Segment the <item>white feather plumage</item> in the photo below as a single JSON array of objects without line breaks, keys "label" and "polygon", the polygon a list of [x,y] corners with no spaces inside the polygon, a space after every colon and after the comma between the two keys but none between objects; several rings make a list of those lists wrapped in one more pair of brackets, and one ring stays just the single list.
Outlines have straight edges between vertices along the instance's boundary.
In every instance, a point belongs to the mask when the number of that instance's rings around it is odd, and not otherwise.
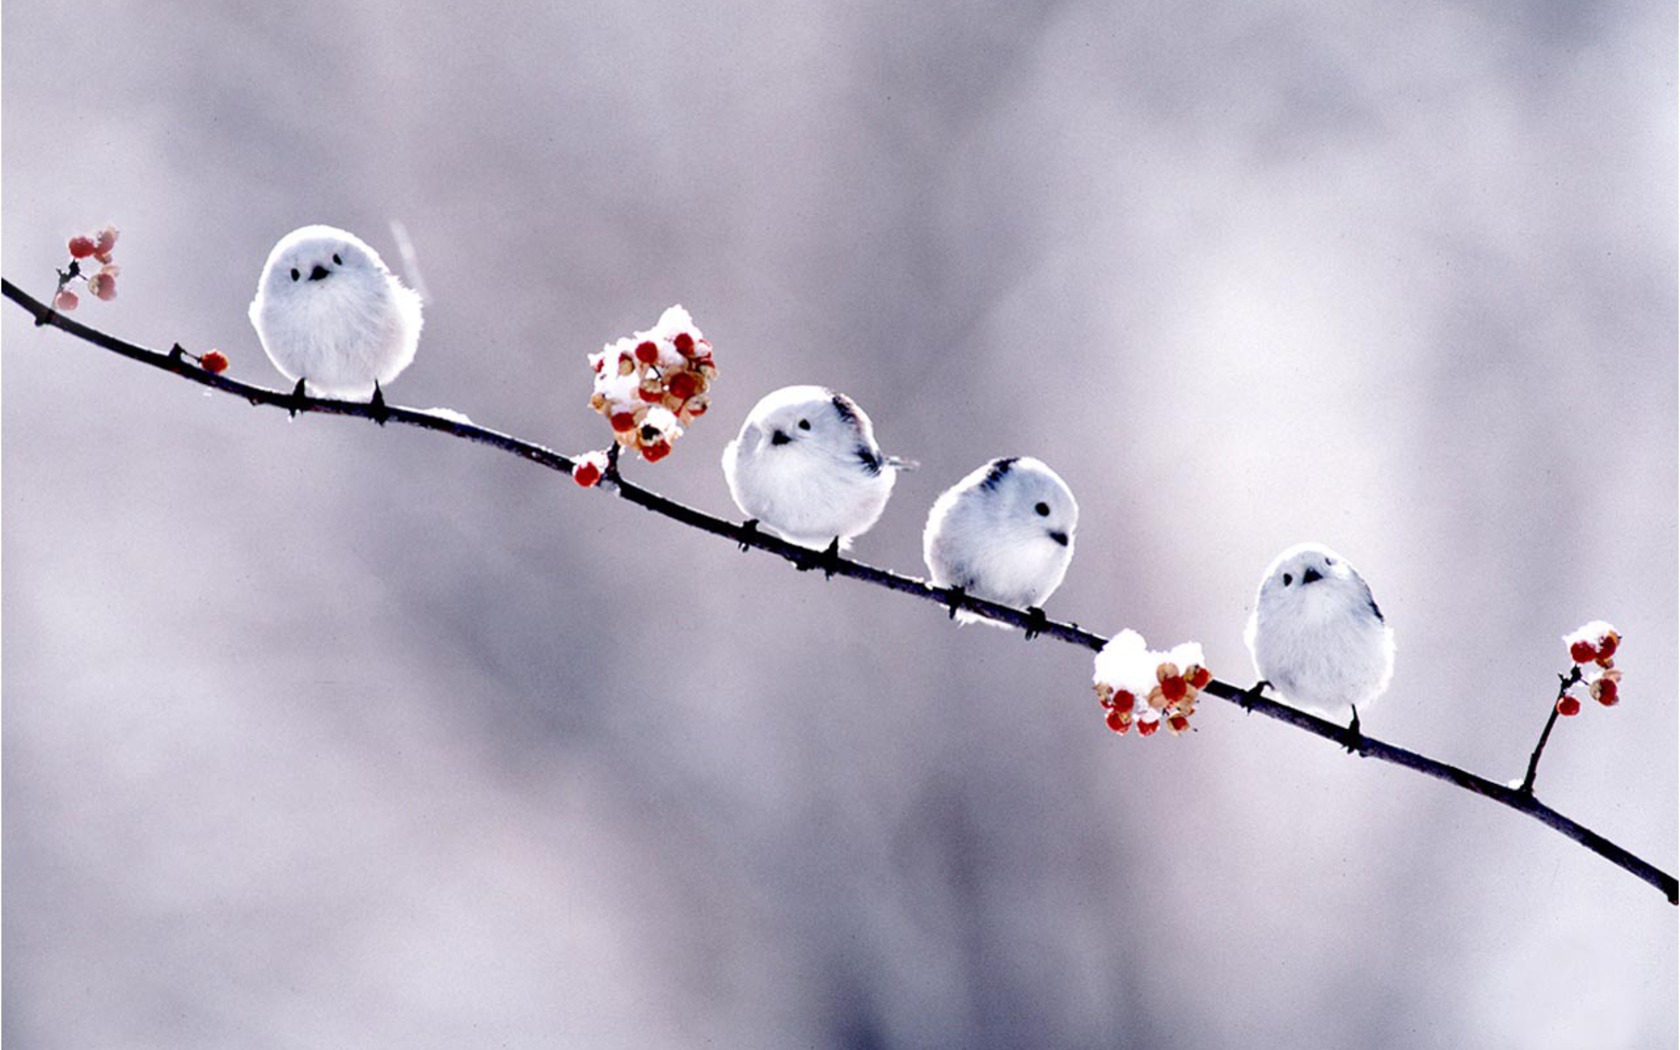
[{"label": "white feather plumage", "polygon": [[761,399],[749,414],[738,435],[724,450],[722,464],[732,497],[741,511],[795,544],[820,549],[839,539],[842,550],[878,520],[891,494],[897,472],[910,464],[881,454],[868,415],[848,397],[820,386],[785,386]]},{"label": "white feather plumage", "polygon": [[265,265],[248,314],[271,361],[288,380],[304,379],[309,390],[326,396],[366,397],[401,373],[413,361],[422,324],[420,295],[402,285],[371,247],[345,230],[315,224],[292,231],[275,244]]},{"label": "white feather plumage", "polygon": [[[1051,468],[1031,456],[990,460],[940,495],[931,509],[923,537],[924,560],[937,587],[960,586],[969,594],[1018,608],[1039,607],[1061,584],[1073,555],[1073,541],[1079,509],[1069,487]],[[983,622],[1006,627],[966,610],[956,611],[961,622]]]},{"label": "white feather plumage", "polygon": [[1262,580],[1245,635],[1257,674],[1294,705],[1336,720],[1346,720],[1351,705],[1366,711],[1388,687],[1393,669],[1395,647],[1392,629],[1387,625],[1365,580],[1344,558],[1320,544],[1304,543],[1285,550],[1272,562]]}]

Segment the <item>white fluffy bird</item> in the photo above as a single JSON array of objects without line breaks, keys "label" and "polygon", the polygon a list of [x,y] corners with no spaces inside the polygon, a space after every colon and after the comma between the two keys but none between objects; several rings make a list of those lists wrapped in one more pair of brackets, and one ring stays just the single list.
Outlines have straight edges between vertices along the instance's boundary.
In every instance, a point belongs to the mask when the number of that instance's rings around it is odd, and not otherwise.
[{"label": "white fluffy bird", "polygon": [[[941,495],[931,509],[923,537],[923,556],[936,587],[957,587],[968,594],[1011,606],[1037,610],[1062,582],[1073,554],[1073,538],[1078,518],[1078,504],[1066,483],[1045,463],[1030,457],[999,458],[979,467]],[[966,610],[953,610],[961,622],[984,622],[1007,627]]]},{"label": "white fluffy bird", "polygon": [[347,231],[319,224],[294,230],[273,246],[248,313],[267,355],[282,374],[297,382],[296,395],[305,396],[305,386],[325,396],[374,397],[376,404],[383,405],[380,387],[400,374],[413,360],[422,325],[421,296],[398,281],[371,247]]},{"label": "white fluffy bird", "polygon": [[1285,550],[1273,561],[1262,580],[1245,635],[1258,675],[1293,704],[1338,721],[1351,709],[1350,734],[1359,734],[1359,706],[1369,707],[1386,689],[1392,676],[1395,649],[1392,629],[1387,625],[1367,583],[1345,559],[1320,544],[1304,543]]},{"label": "white fluffy bird", "polygon": [[751,521],[764,524],[794,544],[837,553],[876,523],[890,496],[898,470],[913,466],[906,461],[881,455],[870,419],[850,397],[819,386],[802,385],[780,388],[761,399],[746,418],[738,435],[723,451],[722,465],[734,502]]}]

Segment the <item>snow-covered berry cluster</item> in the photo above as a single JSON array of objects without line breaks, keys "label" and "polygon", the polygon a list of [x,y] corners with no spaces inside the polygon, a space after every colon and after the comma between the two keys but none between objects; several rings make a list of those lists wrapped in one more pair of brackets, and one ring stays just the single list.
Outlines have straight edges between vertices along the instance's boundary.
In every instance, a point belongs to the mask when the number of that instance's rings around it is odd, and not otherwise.
[{"label": "snow-covered berry cluster", "polygon": [[[1621,671],[1614,666],[1613,658],[1619,647],[1621,637],[1612,624],[1595,619],[1565,636],[1563,640],[1576,667],[1571,679],[1588,686],[1589,696],[1605,707],[1614,706],[1619,700],[1619,683],[1622,677]],[[1572,717],[1580,711],[1580,700],[1566,690],[1557,701],[1558,714]]]},{"label": "snow-covered berry cluster", "polygon": [[[86,283],[87,291],[96,298],[108,301],[117,295],[116,280],[121,270],[113,261],[113,250],[119,234],[115,227],[108,226],[90,236],[81,235],[69,238],[68,249],[71,259],[68,268],[58,271],[59,280],[53,303],[54,309],[63,312],[73,311],[80,303],[76,292],[67,287],[72,281],[80,279]],[[90,258],[101,266],[91,274],[87,272]]]},{"label": "snow-covered berry cluster", "polygon": [[1184,642],[1164,652],[1151,651],[1143,637],[1129,628],[1114,636],[1095,657],[1094,683],[1109,729],[1124,736],[1135,724],[1140,736],[1150,736],[1164,726],[1173,736],[1187,731],[1200,692],[1211,680],[1199,642]]},{"label": "snow-covered berry cluster", "polygon": [[595,377],[590,406],[608,419],[616,442],[652,463],[668,455],[677,436],[709,407],[708,390],[717,373],[710,346],[683,307],[677,304],[665,310],[654,327],[606,345],[601,352],[588,356]]}]

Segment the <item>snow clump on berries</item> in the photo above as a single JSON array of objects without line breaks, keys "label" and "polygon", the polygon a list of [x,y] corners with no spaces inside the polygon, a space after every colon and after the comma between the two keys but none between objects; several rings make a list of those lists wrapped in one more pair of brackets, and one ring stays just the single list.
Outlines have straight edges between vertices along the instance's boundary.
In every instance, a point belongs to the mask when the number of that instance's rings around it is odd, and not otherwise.
[{"label": "snow clump on berries", "polygon": [[1211,681],[1212,675],[1206,667],[1201,644],[1187,641],[1165,651],[1151,651],[1143,637],[1129,628],[1114,636],[1095,657],[1093,682],[1109,728],[1122,736],[1135,726],[1141,736],[1150,736],[1164,726],[1174,736],[1186,731],[1202,689]]},{"label": "snow clump on berries", "polygon": [[590,406],[609,420],[616,443],[652,462],[667,456],[678,436],[709,408],[709,388],[717,373],[710,345],[683,306],[675,305],[665,310],[654,327],[620,339],[587,358],[595,377]]}]

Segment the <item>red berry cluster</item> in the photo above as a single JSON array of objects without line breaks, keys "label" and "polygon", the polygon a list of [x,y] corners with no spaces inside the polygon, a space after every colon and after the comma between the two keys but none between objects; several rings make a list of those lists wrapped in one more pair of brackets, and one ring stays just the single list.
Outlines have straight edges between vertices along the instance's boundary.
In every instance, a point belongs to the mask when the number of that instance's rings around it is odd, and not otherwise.
[{"label": "red berry cluster", "polygon": [[[1613,658],[1619,648],[1620,636],[1613,626],[1603,621],[1593,621],[1564,637],[1571,658],[1576,666],[1569,683],[1583,682],[1587,684],[1589,696],[1605,707],[1613,706],[1619,702],[1619,684],[1623,674],[1614,666]],[[1581,708],[1580,700],[1566,689],[1555,703],[1558,713],[1565,717],[1577,715]]]},{"label": "red berry cluster", "polygon": [[1141,737],[1153,735],[1164,725],[1174,736],[1187,731],[1199,694],[1213,677],[1206,667],[1192,664],[1181,671],[1174,663],[1166,662],[1156,668],[1157,683],[1140,701],[1135,693],[1099,682],[1096,686],[1099,702],[1106,712],[1106,724],[1115,733],[1124,735],[1135,725]]},{"label": "red berry cluster", "polygon": [[[98,299],[107,301],[116,297],[116,279],[121,270],[113,261],[113,250],[118,237],[116,228],[108,226],[91,236],[76,236],[69,239],[68,246],[71,262],[67,268],[59,271],[59,281],[53,304],[55,309],[61,312],[73,311],[79,304],[79,296],[66,286],[76,279],[85,281],[88,292]],[[95,273],[88,274],[84,268],[93,264],[83,262],[91,258],[101,265]]]},{"label": "red berry cluster", "polygon": [[650,463],[666,457],[685,427],[709,409],[709,387],[717,374],[711,347],[681,305],[668,308],[654,328],[605,346],[601,352],[588,356],[595,379],[590,405],[609,420],[617,444],[635,450]]},{"label": "red berry cluster", "polygon": [[1173,736],[1187,731],[1200,694],[1213,678],[1205,664],[1200,644],[1193,642],[1182,643],[1165,652],[1151,651],[1137,631],[1124,630],[1111,639],[1095,659],[1094,685],[1109,729],[1123,736],[1135,726],[1140,736],[1152,736],[1164,726]]}]

